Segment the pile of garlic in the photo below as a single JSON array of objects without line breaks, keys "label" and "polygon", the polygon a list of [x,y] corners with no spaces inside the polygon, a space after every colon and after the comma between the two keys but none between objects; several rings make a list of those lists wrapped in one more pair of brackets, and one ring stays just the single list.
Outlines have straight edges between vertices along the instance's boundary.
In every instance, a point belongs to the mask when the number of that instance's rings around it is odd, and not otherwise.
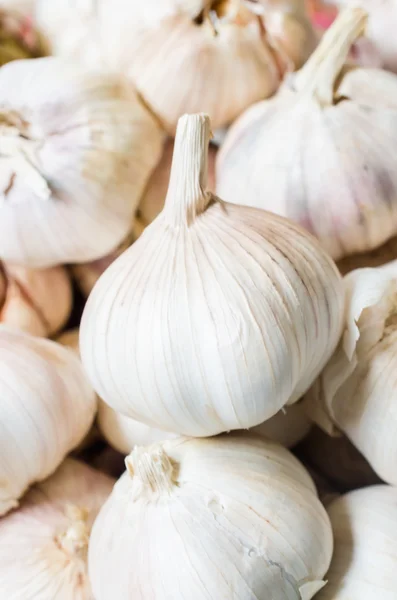
[{"label": "pile of garlic", "polygon": [[360,600],[365,597],[394,598],[397,545],[392,534],[397,518],[394,459],[397,455],[394,369],[397,352],[397,181],[393,162],[396,115],[397,76],[379,67],[392,67],[393,45],[378,37],[386,7],[364,0],[343,11],[323,35],[310,24],[307,0],[11,0],[0,0],[0,63],[0,125],[0,600],[312,600]]}]

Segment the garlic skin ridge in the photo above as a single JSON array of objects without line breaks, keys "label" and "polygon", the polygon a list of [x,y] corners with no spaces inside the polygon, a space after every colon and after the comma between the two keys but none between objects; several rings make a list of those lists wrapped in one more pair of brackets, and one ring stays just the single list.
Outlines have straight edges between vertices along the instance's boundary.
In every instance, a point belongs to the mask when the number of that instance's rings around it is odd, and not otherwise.
[{"label": "garlic skin ridge", "polygon": [[2,150],[0,165],[0,258],[6,262],[37,268],[43,268],[60,264],[91,261],[112,252],[127,237],[139,201],[151,172],[160,158],[164,135],[157,122],[143,106],[130,85],[116,78],[93,73],[53,56],[40,59],[12,62],[0,69],[0,143]]},{"label": "garlic skin ridge", "polygon": [[397,517],[395,508],[397,501],[397,488],[385,485],[378,485],[353,491],[334,501],[328,508],[334,535],[334,553],[330,568],[327,574],[328,583],[318,595],[315,600],[372,599],[377,596],[383,600],[393,600],[397,587],[397,558],[392,546],[397,536]]},{"label": "garlic skin ridge", "polygon": [[52,341],[32,336],[0,324],[0,389],[2,400],[0,411],[0,517],[19,505],[18,501],[30,485],[51,475],[68,453],[80,443],[90,428],[97,409],[96,396],[88,383],[79,361],[73,353]]},{"label": "garlic skin ridge", "polygon": [[65,268],[60,266],[42,270],[28,269],[14,265],[5,265],[3,262],[0,266],[0,322],[41,337],[50,337],[62,328],[68,319],[72,309],[72,288],[70,279]]},{"label": "garlic skin ridge", "polygon": [[395,458],[397,454],[397,413],[395,408],[397,395],[397,383],[395,379],[397,338],[396,318],[397,288],[397,260],[381,267],[358,269],[345,277],[346,297],[346,316],[343,336],[334,354],[320,376],[306,395],[304,402],[308,415],[326,431],[332,434],[339,430],[343,431],[364,456],[377,474],[387,483],[396,484]]},{"label": "garlic skin ridge", "polygon": [[55,54],[82,60],[91,67],[97,67],[129,77],[170,135],[174,135],[178,119],[183,114],[204,111],[209,113],[215,129],[231,122],[251,104],[274,93],[286,70],[297,68],[304,62],[316,44],[315,36],[309,20],[303,11],[292,5],[266,6],[240,0],[173,0],[159,3],[158,0],[132,3],[128,0],[102,0],[86,3],[72,12],[68,0],[52,0],[50,8],[46,0],[38,0],[36,8],[36,22],[47,39]]},{"label": "garlic skin ridge", "polygon": [[[126,459],[127,472],[117,482],[111,495],[100,511],[92,530],[89,547],[89,572],[96,600],[108,600],[114,596],[119,600],[176,600],[232,597],[238,600],[254,597],[260,598],[310,600],[324,585],[323,577],[332,557],[332,536],[328,517],[316,494],[314,484],[301,464],[286,449],[256,437],[234,433],[216,438],[196,439],[179,438],[147,447],[136,447]],[[122,559],[123,555],[130,557],[127,566]],[[113,573],[112,581],[104,574],[109,571]]]},{"label": "garlic skin ridge", "polygon": [[324,247],[336,261],[347,255],[370,251],[397,234],[397,175],[394,167],[392,141],[397,134],[397,77],[382,70],[343,66],[353,43],[365,29],[366,13],[357,7],[343,12],[325,34],[319,46],[302,69],[288,78],[276,96],[253,106],[231,127],[217,158],[217,194],[234,203],[242,203],[275,212],[298,222],[318,238]]},{"label": "garlic skin ridge", "polygon": [[35,485],[22,500],[18,509],[0,519],[0,596],[9,600],[85,600],[94,600],[87,572],[87,556],[89,536],[93,522],[99,510],[111,492],[114,480],[79,461],[67,458],[56,472],[44,482]]},{"label": "garlic skin ridge", "polygon": [[273,214],[225,203],[206,190],[207,152],[210,133],[209,118],[204,115],[192,115],[181,118],[175,145],[172,173],[164,210],[132,246],[111,265],[98,281],[87,302],[82,319],[80,344],[83,364],[93,386],[101,398],[118,412],[154,427],[187,435],[206,436],[236,429],[248,429],[272,417],[286,404],[296,402],[316,378],[338,342],[343,319],[343,288],[336,267],[313,238],[294,224]]}]

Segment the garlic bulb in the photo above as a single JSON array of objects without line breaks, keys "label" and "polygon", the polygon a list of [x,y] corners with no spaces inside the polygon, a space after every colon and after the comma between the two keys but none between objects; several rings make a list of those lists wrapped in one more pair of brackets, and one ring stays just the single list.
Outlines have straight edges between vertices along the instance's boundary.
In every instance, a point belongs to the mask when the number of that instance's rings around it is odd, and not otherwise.
[{"label": "garlic bulb", "polygon": [[365,44],[366,54],[362,57],[361,48],[361,41],[357,46],[357,54],[363,64],[366,59],[376,60],[380,66],[397,73],[397,41],[395,35],[395,25],[397,18],[397,4],[396,0],[353,0],[333,0],[333,3],[343,8],[350,6],[361,6],[368,14],[368,24],[365,34]]},{"label": "garlic bulb", "polygon": [[43,270],[35,270],[13,265],[7,265],[3,263],[0,267],[0,322],[7,324],[37,336],[50,337],[62,328],[71,313],[72,305],[72,291],[71,282],[67,272],[63,267],[55,267]]},{"label": "garlic bulb", "polygon": [[397,456],[397,324],[396,316],[397,296],[397,260],[382,267],[356,270],[345,277],[347,299],[345,329],[340,344],[319,378],[308,393],[305,401],[309,415],[327,431],[342,430],[366,458],[377,474],[388,483],[397,484],[397,473],[395,467]]},{"label": "garlic bulb", "polygon": [[47,477],[56,469],[67,453],[79,444],[91,426],[96,410],[96,398],[87,381],[78,359],[70,351],[55,343],[41,338],[37,338],[1,325],[0,330],[0,395],[2,399],[0,407],[0,516],[18,505],[18,500],[30,485]]},{"label": "garlic bulb", "polygon": [[146,226],[143,222],[140,216],[135,216],[134,223],[132,230],[119,246],[111,253],[94,261],[71,266],[71,272],[83,296],[87,298],[91,292],[95,284],[99,278],[115,259],[119,257],[141,234]]},{"label": "garlic bulb", "polygon": [[139,102],[134,92],[125,84],[104,76],[90,74],[83,69],[52,57],[42,59],[12,62],[0,70],[0,144],[2,151],[0,161],[0,258],[7,262],[41,268],[67,262],[83,262],[101,257],[113,250],[128,234],[135,209],[151,172],[160,158],[163,136],[156,122]]},{"label": "garlic bulb", "polygon": [[284,219],[263,211],[227,204],[206,190],[207,158],[210,129],[209,118],[203,114],[182,117],[178,127],[170,182],[164,210],[129,249],[111,265],[98,281],[87,302],[82,320],[80,341],[83,364],[97,393],[115,410],[154,427],[189,435],[206,436],[229,430],[253,427],[276,414],[285,404],[297,401],[321,370],[339,339],[343,308],[343,294],[339,276],[332,262],[311,237],[298,227]]},{"label": "garlic bulb", "polygon": [[297,444],[309,433],[311,426],[311,422],[306,415],[301,403],[297,403],[280,411],[273,417],[261,424],[251,429],[250,431],[272,441],[277,442],[286,447],[291,448]]},{"label": "garlic bulb", "polygon": [[332,535],[326,512],[317,497],[314,485],[304,468],[286,449],[258,438],[234,434],[210,439],[192,439],[180,438],[147,447],[137,447],[126,459],[127,471],[116,484],[110,497],[101,510],[93,527],[89,547],[89,571],[95,600],[169,600],[203,600],[209,598],[232,598],[236,600],[267,598],[274,600],[299,599],[310,600],[324,584],[322,580],[332,556]]},{"label": "garlic bulb", "polygon": [[[139,209],[138,213],[143,223],[147,226],[158,216],[163,209],[169,183],[174,147],[174,141],[170,139],[165,142],[162,158],[152,175],[139,205]],[[217,148],[210,144],[208,156],[208,190],[215,191],[215,161],[217,152]]]},{"label": "garlic bulb", "polygon": [[19,508],[0,520],[0,594],[3,599],[14,600],[93,600],[87,570],[87,554],[89,537],[92,524],[99,510],[111,492],[114,480],[76,460],[66,459],[59,469],[49,479],[33,487],[22,500]]},{"label": "garlic bulb", "polygon": [[100,400],[98,410],[98,427],[103,436],[110,445],[123,454],[128,454],[137,445],[148,445],[165,440],[177,437],[175,434],[151,427],[145,424],[125,416],[115,411],[104,402]]},{"label": "garlic bulb", "polygon": [[275,98],[255,105],[232,127],[217,157],[217,193],[233,202],[270,210],[298,222],[318,237],[321,243],[335,259],[376,248],[397,233],[397,175],[393,159],[393,141],[397,133],[397,77],[384,71],[356,68],[342,69],[352,43],[365,28],[366,14],[359,8],[344,11],[324,36],[320,45],[300,72],[290,78]]},{"label": "garlic bulb", "polygon": [[130,76],[146,101],[161,120],[169,133],[174,134],[178,118],[186,112],[207,111],[210,115],[215,129],[231,122],[252,103],[270,95],[276,90],[285,71],[303,63],[315,45],[315,38],[308,19],[302,13],[285,6],[262,8],[254,2],[239,0],[179,0],[135,2],[128,0],[87,0],[72,8],[70,0],[37,0],[36,20],[52,46],[54,54],[82,58],[90,65],[100,66]]},{"label": "garlic bulb", "polygon": [[330,569],[327,575],[328,583],[316,598],[316,600],[371,600],[375,598],[379,600],[395,600],[397,585],[397,556],[395,550],[395,541],[397,537],[397,489],[386,485],[380,485],[354,491],[334,501],[328,509],[332,524],[335,542],[335,549]]}]

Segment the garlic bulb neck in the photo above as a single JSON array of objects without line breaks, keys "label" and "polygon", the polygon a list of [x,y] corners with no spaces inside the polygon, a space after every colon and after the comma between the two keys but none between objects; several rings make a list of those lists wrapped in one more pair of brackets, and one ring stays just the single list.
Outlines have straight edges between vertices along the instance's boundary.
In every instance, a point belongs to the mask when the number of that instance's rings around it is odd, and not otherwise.
[{"label": "garlic bulb neck", "polygon": [[0,160],[9,166],[9,176],[5,181],[0,184],[4,186],[0,191],[6,195],[13,185],[15,177],[17,176],[24,180],[39,198],[46,200],[50,197],[51,192],[45,178],[41,173],[37,165],[37,160],[36,155],[38,147],[38,142],[30,138],[25,131],[26,128],[21,120],[19,126],[5,115],[0,115]]},{"label": "garlic bulb neck", "polygon": [[70,506],[67,511],[67,515],[70,520],[70,524],[66,530],[56,537],[56,542],[60,549],[61,549],[71,556],[85,557],[87,553],[90,530],[87,523],[88,514],[86,510],[80,508],[75,506]]},{"label": "garlic bulb neck", "polygon": [[163,214],[174,226],[190,226],[198,215],[204,211],[211,199],[211,194],[206,192],[207,182],[209,141],[211,137],[210,120],[208,115],[199,114],[195,115],[185,115],[179,120],[176,134],[169,186]]},{"label": "garlic bulb neck", "polygon": [[367,22],[367,13],[359,7],[346,8],[337,18],[332,26],[325,34],[319,46],[295,78],[294,83],[295,90],[303,94],[309,94],[316,98],[322,106],[333,105],[335,83],[348,57],[352,45],[360,36],[364,34]]},{"label": "garlic bulb neck", "polygon": [[127,470],[132,479],[136,479],[139,483],[139,490],[136,495],[146,494],[157,497],[170,494],[175,484],[173,480],[174,468],[169,458],[161,446],[154,445],[150,447],[135,447],[125,461]]}]

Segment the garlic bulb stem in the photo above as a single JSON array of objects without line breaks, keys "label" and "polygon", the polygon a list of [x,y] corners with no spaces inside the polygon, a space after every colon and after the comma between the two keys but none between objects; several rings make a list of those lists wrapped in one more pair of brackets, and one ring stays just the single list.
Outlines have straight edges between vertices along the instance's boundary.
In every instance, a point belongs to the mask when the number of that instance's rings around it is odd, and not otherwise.
[{"label": "garlic bulb stem", "polygon": [[346,61],[352,45],[360,36],[364,34],[367,22],[367,13],[359,7],[353,7],[345,10],[338,16],[333,25],[325,34],[319,46],[309,59],[306,64],[295,77],[294,82],[295,89],[303,94],[309,94],[316,97],[322,106],[332,105],[334,98],[334,89],[335,83]]},{"label": "garlic bulb stem", "polygon": [[173,477],[173,467],[169,458],[161,446],[154,445],[150,447],[135,447],[131,454],[125,460],[127,471],[132,478],[137,478],[142,485],[142,492],[148,492],[157,496],[169,494],[174,486]]},{"label": "garlic bulb stem", "polygon": [[196,217],[205,210],[211,198],[211,194],[205,191],[207,187],[208,159],[209,143],[212,135],[209,116],[204,114],[197,114],[193,115],[184,115],[178,122],[170,177],[170,181],[163,214],[176,226],[181,225],[190,226]]}]

